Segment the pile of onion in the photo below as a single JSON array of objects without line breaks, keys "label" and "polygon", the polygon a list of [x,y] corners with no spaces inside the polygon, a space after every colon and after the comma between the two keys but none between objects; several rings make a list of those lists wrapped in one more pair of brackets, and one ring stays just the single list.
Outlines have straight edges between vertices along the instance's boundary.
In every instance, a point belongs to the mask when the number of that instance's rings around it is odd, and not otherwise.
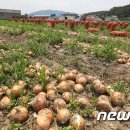
[{"label": "pile of onion", "polygon": [[74,129],[79,130],[85,130],[85,124],[86,126],[85,119],[79,115],[75,115],[71,117],[70,120],[70,124]]},{"label": "pile of onion", "polygon": [[16,106],[18,107],[13,108],[9,115],[9,119],[13,121],[23,122],[24,121],[27,119],[29,114],[27,109],[25,107],[21,106]]}]

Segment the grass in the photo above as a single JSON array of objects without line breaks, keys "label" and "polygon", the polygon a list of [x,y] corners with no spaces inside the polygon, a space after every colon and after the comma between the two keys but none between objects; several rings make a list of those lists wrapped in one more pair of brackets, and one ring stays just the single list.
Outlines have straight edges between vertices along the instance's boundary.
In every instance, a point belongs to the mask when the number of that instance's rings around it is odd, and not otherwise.
[{"label": "grass", "polygon": [[19,130],[24,130],[23,126],[21,125],[23,124],[17,123],[13,123],[6,129],[9,130],[14,130],[18,129]]}]

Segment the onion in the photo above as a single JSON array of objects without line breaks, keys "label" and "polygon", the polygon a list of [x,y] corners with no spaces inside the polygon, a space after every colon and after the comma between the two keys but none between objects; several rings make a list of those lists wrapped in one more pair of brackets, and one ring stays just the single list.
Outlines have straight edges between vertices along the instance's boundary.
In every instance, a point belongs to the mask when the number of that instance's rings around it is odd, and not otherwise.
[{"label": "onion", "polygon": [[97,79],[93,81],[95,92],[99,94],[105,94],[107,91],[107,87],[104,86],[100,80]]},{"label": "onion", "polygon": [[96,78],[90,75],[86,75],[85,77],[87,81],[87,83],[92,83],[94,80]]},{"label": "onion", "polygon": [[79,104],[80,104],[87,107],[90,106],[91,106],[89,99],[88,99],[85,97],[79,97],[78,100]]},{"label": "onion", "polygon": [[25,121],[28,117],[29,113],[28,115],[28,111],[25,107],[21,106],[16,106],[18,107],[13,108],[13,110],[11,111],[9,115],[9,119],[13,121],[17,121],[21,122]]},{"label": "onion", "polygon": [[78,74],[78,70],[74,69],[70,71],[72,72],[70,73]]},{"label": "onion", "polygon": [[119,60],[118,58],[117,63],[122,64],[126,64],[127,62],[127,60],[123,58],[120,59]]},{"label": "onion", "polygon": [[62,108],[66,108],[67,107],[66,103],[63,99],[59,98],[55,99],[55,100],[53,104],[53,108],[55,112],[56,111]]},{"label": "onion", "polygon": [[23,87],[20,85],[14,85],[11,90],[11,92],[14,96],[19,97],[21,94],[23,90]]},{"label": "onion", "polygon": [[56,117],[57,121],[61,124],[65,124],[69,121],[70,117],[70,111],[68,109],[64,108],[63,108],[59,110],[58,109]]},{"label": "onion", "polygon": [[48,130],[57,130],[56,127],[52,127]]},{"label": "onion", "polygon": [[68,83],[70,88],[74,88],[75,84],[75,82],[71,80],[67,80]]},{"label": "onion", "polygon": [[68,79],[68,75],[66,74],[62,74],[58,75],[58,80],[60,81],[64,81]]},{"label": "onion", "polygon": [[48,83],[50,84],[46,85],[46,89],[47,91],[52,90],[56,90],[56,88],[55,83]]},{"label": "onion", "polygon": [[27,52],[27,55],[31,57],[33,56],[33,52],[32,51],[28,51],[30,52]]},{"label": "onion", "polygon": [[107,96],[102,95],[102,96],[99,97],[97,103],[97,105],[98,109],[102,110],[106,112],[108,112],[112,110],[112,107]]},{"label": "onion", "polygon": [[110,86],[107,86],[107,92],[110,96],[111,95],[114,93],[114,89]]},{"label": "onion", "polygon": [[9,107],[11,103],[11,100],[6,96],[2,98],[0,102],[0,109],[3,110]]},{"label": "onion", "polygon": [[50,109],[44,108],[45,109],[41,109],[38,113],[38,116],[48,117],[46,118],[52,123],[54,119],[54,115],[52,111]]},{"label": "onion", "polygon": [[40,94],[38,93],[42,92],[42,85],[39,84],[37,85],[33,88],[33,92],[36,94]]},{"label": "onion", "polygon": [[84,87],[80,84],[76,84],[74,87],[74,91],[77,93],[82,93],[84,91]]},{"label": "onion", "polygon": [[60,91],[63,92],[68,91],[69,87],[69,85],[67,81],[62,81],[57,85],[59,86],[57,86]]},{"label": "onion", "polygon": [[76,79],[76,83],[79,84],[86,85],[87,81],[85,77],[83,76],[77,76]]},{"label": "onion", "polygon": [[5,92],[9,89],[8,86],[1,86],[3,92]]},{"label": "onion", "polygon": [[47,92],[47,97],[50,101],[54,101],[56,98],[57,97],[56,92],[55,90],[50,90],[48,91]]},{"label": "onion", "polygon": [[41,92],[37,95],[41,95],[45,97],[46,99],[47,95],[45,92]]},{"label": "onion", "polygon": [[19,80],[18,82],[18,86],[19,85],[23,87],[26,85],[25,81],[21,80]]},{"label": "onion", "polygon": [[35,97],[34,98],[31,102],[31,104],[34,110],[37,111],[38,111],[46,107],[47,103],[47,101],[44,95],[40,94],[39,94]]},{"label": "onion", "polygon": [[114,92],[110,97],[112,104],[116,106],[123,106],[125,102],[125,97],[123,93],[119,92]]},{"label": "onion", "polygon": [[85,130],[85,124],[86,126],[85,121],[85,119],[79,115],[76,115],[72,116],[70,120],[70,124],[74,129],[79,130]]},{"label": "onion", "polygon": [[39,130],[48,130],[51,124],[47,117],[41,116],[37,116],[36,123],[36,128],[34,129]]},{"label": "onion", "polygon": [[69,92],[64,92],[62,96],[62,98],[66,101],[64,102],[69,103],[70,101],[73,97],[73,95]]},{"label": "onion", "polygon": [[71,80],[75,81],[76,79],[76,74],[72,72],[70,72],[65,75],[67,75],[67,79],[70,80]]}]

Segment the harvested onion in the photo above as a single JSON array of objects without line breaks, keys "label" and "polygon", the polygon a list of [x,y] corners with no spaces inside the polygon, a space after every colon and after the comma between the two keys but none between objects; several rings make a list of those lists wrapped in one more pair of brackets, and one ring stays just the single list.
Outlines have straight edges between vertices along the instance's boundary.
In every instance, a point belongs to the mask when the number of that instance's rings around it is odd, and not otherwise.
[{"label": "harvested onion", "polygon": [[119,92],[114,92],[110,97],[112,104],[116,106],[123,106],[125,102],[125,97],[123,93]]},{"label": "harvested onion", "polygon": [[79,84],[76,84],[74,87],[74,91],[77,93],[81,93],[85,90],[84,89],[83,85]]},{"label": "harvested onion", "polygon": [[59,110],[58,109],[56,117],[57,121],[61,124],[65,124],[69,121],[70,117],[70,111],[68,109],[64,108],[63,108]]},{"label": "harvested onion", "polygon": [[73,95],[69,92],[64,92],[62,96],[62,97],[66,102],[67,103],[71,102],[70,101],[73,97]]},{"label": "harvested onion", "polygon": [[70,120],[70,124],[74,129],[79,130],[84,130],[85,128],[86,123],[85,125],[85,119],[79,115],[75,115],[71,117]]},{"label": "harvested onion", "polygon": [[8,108],[11,103],[11,100],[6,96],[2,98],[0,102],[0,109],[3,110],[7,108]]},{"label": "harvested onion", "polygon": [[44,95],[43,94],[39,94],[35,97],[34,98],[31,102],[32,103],[30,103],[35,111],[38,111],[46,107],[47,103],[47,101]]},{"label": "harvested onion", "polygon": [[106,112],[108,112],[112,110],[112,107],[107,96],[102,95],[102,96],[99,97],[97,103],[97,105],[98,109],[102,110]]},{"label": "harvested onion", "polygon": [[54,118],[54,114],[53,113],[50,109],[44,108],[45,109],[41,109],[38,113],[38,116],[48,117],[46,118],[51,122],[53,122]]},{"label": "harvested onion", "polygon": [[69,85],[67,81],[61,81],[58,85],[58,89],[62,92],[68,91],[69,87]]},{"label": "harvested onion", "polygon": [[50,90],[48,91],[47,92],[47,97],[50,101],[54,101],[56,98],[57,97],[56,92],[55,90]]},{"label": "harvested onion", "polygon": [[25,107],[21,106],[16,106],[18,107],[12,108],[14,109],[10,112],[9,117],[10,120],[15,121],[23,122],[24,121],[28,118],[28,111]]},{"label": "harvested onion", "polygon": [[82,84],[83,86],[86,85],[87,81],[85,77],[83,76],[77,76],[76,79],[76,83],[78,84]]},{"label": "harvested onion", "polygon": [[91,106],[89,99],[88,99],[85,97],[79,97],[78,100],[79,104],[80,104],[87,107]]},{"label": "harvested onion", "polygon": [[55,99],[55,100],[53,104],[53,109],[56,111],[62,108],[66,108],[67,107],[66,103],[63,99],[59,98]]},{"label": "harvested onion", "polygon": [[33,92],[36,94],[40,94],[38,93],[42,92],[42,85],[39,84],[37,85],[33,88]]}]

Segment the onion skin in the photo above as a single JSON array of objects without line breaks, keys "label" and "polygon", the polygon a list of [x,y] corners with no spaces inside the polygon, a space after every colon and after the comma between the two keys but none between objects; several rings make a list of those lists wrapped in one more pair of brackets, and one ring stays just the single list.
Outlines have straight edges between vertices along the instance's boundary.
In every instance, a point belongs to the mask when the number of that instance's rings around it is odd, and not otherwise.
[{"label": "onion skin", "polygon": [[33,91],[36,95],[40,93],[41,91],[42,93],[42,86],[40,85],[36,85],[33,89]]},{"label": "onion skin", "polygon": [[56,127],[52,127],[48,130],[57,130]]},{"label": "onion skin", "polygon": [[111,101],[114,106],[123,106],[125,103],[125,97],[123,93],[119,92],[114,92],[110,97]]},{"label": "onion skin", "polygon": [[99,97],[97,102],[97,106],[99,110],[102,110],[106,112],[110,112],[112,109],[112,107],[107,96],[106,96],[103,95]]},{"label": "onion skin", "polygon": [[11,97],[12,93],[11,94],[11,89],[9,89],[6,91],[6,95],[9,97]]},{"label": "onion skin", "polygon": [[55,112],[56,111],[62,108],[66,108],[67,106],[66,102],[62,99],[61,98],[57,98],[57,100],[56,98],[53,104],[53,108]]},{"label": "onion skin", "polygon": [[70,101],[73,97],[73,95],[69,92],[64,92],[62,96],[62,97],[66,103],[69,103]]},{"label": "onion skin", "polygon": [[2,98],[0,102],[0,109],[3,110],[9,107],[11,103],[11,100],[6,96]]},{"label": "onion skin", "polygon": [[66,124],[70,119],[70,111],[68,109],[64,108],[63,108],[59,110],[58,109],[56,117],[57,121],[61,124]]},{"label": "onion skin", "polygon": [[86,126],[85,121],[85,119],[79,115],[75,115],[71,117],[70,120],[70,125],[76,130],[85,130],[85,124]]},{"label": "onion skin", "polygon": [[2,87],[2,91],[5,92],[9,89],[8,86],[0,86]]},{"label": "onion skin", "polygon": [[14,108],[13,109],[10,113],[9,115],[9,119],[12,121],[17,121],[21,122],[25,121],[28,117],[29,114],[27,109],[25,107],[21,106],[18,106]]},{"label": "onion skin", "polygon": [[65,75],[67,75],[67,79],[70,80],[71,80],[75,81],[76,79],[76,74],[72,72],[70,72]]},{"label": "onion skin", "polygon": [[84,88],[83,85],[79,84],[77,84],[74,86],[74,90],[76,93],[80,93],[84,92]]},{"label": "onion skin", "polygon": [[37,111],[38,111],[46,107],[47,103],[47,101],[44,95],[39,94],[35,97],[34,98],[31,102],[31,104],[34,110]]},{"label": "onion skin", "polygon": [[56,87],[54,83],[48,83],[50,84],[46,85],[46,89],[47,91],[52,90],[56,90]]},{"label": "onion skin", "polygon": [[46,118],[52,123],[54,119],[54,115],[52,111],[50,109],[44,108],[45,109],[41,109],[38,113],[38,116],[48,117]]},{"label": "onion skin", "polygon": [[54,101],[56,98],[57,97],[56,92],[55,90],[50,90],[48,91],[47,92],[47,97],[50,101]]}]

